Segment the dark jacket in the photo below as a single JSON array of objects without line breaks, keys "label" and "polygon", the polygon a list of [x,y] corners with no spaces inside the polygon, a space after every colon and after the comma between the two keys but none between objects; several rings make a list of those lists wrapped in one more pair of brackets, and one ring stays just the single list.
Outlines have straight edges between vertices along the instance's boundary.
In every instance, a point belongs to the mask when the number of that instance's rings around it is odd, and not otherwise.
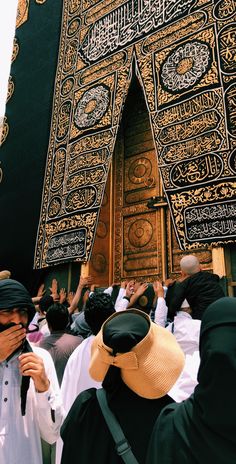
[{"label": "dark jacket", "polygon": [[192,310],[192,318],[202,320],[202,316],[206,308],[215,301],[225,296],[224,292],[219,282],[219,276],[215,274],[212,274],[206,271],[199,271],[199,272],[187,278],[182,282],[176,282],[171,286],[168,289],[166,297],[166,301],[168,308],[168,316],[172,319],[177,311],[179,311],[182,303],[186,298]]}]

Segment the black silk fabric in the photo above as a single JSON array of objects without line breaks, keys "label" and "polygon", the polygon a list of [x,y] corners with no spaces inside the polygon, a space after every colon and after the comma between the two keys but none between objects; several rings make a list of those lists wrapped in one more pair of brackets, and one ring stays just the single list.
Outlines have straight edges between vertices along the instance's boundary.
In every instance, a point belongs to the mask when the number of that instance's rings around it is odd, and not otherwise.
[{"label": "black silk fabric", "polygon": [[52,103],[54,92],[54,84],[57,62],[61,25],[62,0],[48,0],[42,4],[34,2],[18,2],[28,4],[28,19],[17,28],[15,34],[18,53],[12,65],[10,73],[14,84],[14,91],[6,107],[6,114],[9,133],[0,150],[1,164],[3,175],[0,185],[0,208],[1,216],[0,243],[1,269],[7,269],[11,271],[13,277],[28,286],[30,281],[34,276],[32,272],[34,255],[34,250],[40,211],[40,207],[51,120]]},{"label": "black silk fabric", "polygon": [[179,404],[171,405],[164,409],[156,423],[150,443],[146,464],[203,464],[207,463],[222,464],[236,464],[236,397],[235,393],[236,389],[236,302],[235,298],[225,297],[211,304],[203,315],[200,337],[200,351],[201,361],[198,376],[199,383],[195,389],[194,393],[190,398]]}]

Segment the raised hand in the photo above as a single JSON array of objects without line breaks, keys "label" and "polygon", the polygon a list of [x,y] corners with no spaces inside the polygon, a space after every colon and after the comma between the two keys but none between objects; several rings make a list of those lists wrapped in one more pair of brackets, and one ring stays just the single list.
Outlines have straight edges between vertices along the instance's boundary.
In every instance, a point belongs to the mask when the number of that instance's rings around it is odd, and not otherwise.
[{"label": "raised hand", "polygon": [[61,288],[59,294],[59,300],[60,304],[63,304],[66,300],[66,292],[65,288]]},{"label": "raised hand", "polygon": [[70,306],[72,302],[74,297],[75,293],[71,291],[72,292],[69,292],[67,296],[67,300]]},{"label": "raised hand", "polygon": [[83,288],[91,285],[92,284],[93,278],[90,276],[84,277],[80,276],[79,284],[79,288]]},{"label": "raised hand", "polygon": [[141,283],[135,292],[135,295],[139,297],[139,296],[143,295],[143,294],[148,287],[148,283],[144,282],[145,283]]},{"label": "raised hand", "polygon": [[20,355],[18,359],[19,359],[19,369],[22,376],[29,376],[33,379],[37,392],[44,392],[48,390],[50,383],[48,379],[45,371],[43,359],[34,353],[25,353]]},{"label": "raised hand", "polygon": [[153,288],[156,296],[159,297],[163,297],[164,299],[164,289],[161,283],[162,282],[156,281],[153,284]]},{"label": "raised hand", "polygon": [[51,293],[51,295],[54,301],[59,301],[58,287],[58,283],[56,279],[54,278],[52,281],[50,289]]},{"label": "raised hand", "polygon": [[44,295],[45,291],[45,287],[44,283],[42,283],[39,288],[37,293],[37,297],[41,297],[40,298]]}]

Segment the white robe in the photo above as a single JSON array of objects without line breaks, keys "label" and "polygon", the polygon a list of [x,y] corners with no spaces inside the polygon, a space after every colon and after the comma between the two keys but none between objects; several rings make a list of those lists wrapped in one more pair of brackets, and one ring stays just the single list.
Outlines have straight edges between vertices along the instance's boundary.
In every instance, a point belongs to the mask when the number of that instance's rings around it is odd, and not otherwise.
[{"label": "white robe", "polygon": [[[44,349],[37,347],[33,347],[33,351],[43,359],[46,373],[50,382],[50,386],[48,391],[41,393],[36,392],[33,380],[31,378],[26,403],[26,415],[22,417],[21,410],[21,400],[20,395],[21,377],[18,366],[18,355],[15,355],[11,360],[0,363],[0,464],[42,464],[42,459],[41,438],[52,444],[56,441],[59,435],[60,428],[64,418],[64,412],[62,404],[59,386],[53,361],[49,353]],[[52,409],[54,411],[55,423],[52,419]]]}]

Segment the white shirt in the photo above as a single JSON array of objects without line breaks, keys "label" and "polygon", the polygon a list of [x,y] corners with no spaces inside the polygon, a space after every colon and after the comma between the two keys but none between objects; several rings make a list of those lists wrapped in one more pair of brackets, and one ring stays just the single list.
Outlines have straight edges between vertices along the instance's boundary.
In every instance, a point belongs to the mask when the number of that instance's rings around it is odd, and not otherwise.
[{"label": "white shirt", "polygon": [[125,288],[120,288],[117,299],[116,298],[115,307],[116,312],[122,311],[127,309],[128,305],[129,305],[130,301],[125,298],[126,292]]},{"label": "white shirt", "polygon": [[[94,335],[90,335],[74,350],[70,357],[68,361],[65,369],[61,386],[61,391],[64,409],[67,414],[78,395],[83,391],[90,388],[101,388],[101,383],[93,380],[88,371],[91,355],[91,345],[94,339]],[[57,442],[56,449],[56,463],[60,464],[63,445],[63,441],[60,437]]]},{"label": "white shirt", "polygon": [[196,319],[192,319],[191,315],[186,312],[182,311],[178,311],[177,315],[174,317],[174,321],[166,326],[168,309],[165,302],[165,298],[159,297],[157,303],[155,314],[155,323],[163,327],[172,332],[180,345],[184,353],[192,355],[194,352],[199,350],[199,342],[201,321]]},{"label": "white shirt", "polygon": [[172,398],[177,402],[180,402],[188,398],[193,392],[195,388],[198,383],[197,378],[198,371],[200,362],[199,351],[197,351],[191,355],[186,354],[185,359],[185,365],[183,370],[180,376],[174,385],[168,393],[168,395]]},{"label": "white shirt", "polygon": [[179,378],[168,394],[177,402],[184,400],[192,394],[197,383],[197,375],[200,362],[199,351],[199,343],[201,320],[192,319],[191,315],[183,311],[178,311],[177,315],[174,317],[174,321],[170,323],[166,326],[168,309],[166,305],[164,297],[158,297],[155,315],[155,323],[163,327],[166,327],[167,330],[173,333],[175,337],[182,349],[185,355],[185,366]]},{"label": "white shirt", "polygon": [[[18,366],[18,355],[15,355],[11,360],[0,363],[0,464],[42,464],[42,454],[40,437],[52,444],[57,440],[64,415],[59,387],[55,369],[51,356],[46,350],[38,347],[33,347],[33,351],[43,359],[46,373],[50,382],[49,390],[43,393],[37,393],[32,379],[30,379],[30,386],[27,394],[26,409],[26,415],[22,417],[21,410],[21,400],[20,395],[21,377]],[[55,423],[52,419],[52,410],[55,410]]]}]

